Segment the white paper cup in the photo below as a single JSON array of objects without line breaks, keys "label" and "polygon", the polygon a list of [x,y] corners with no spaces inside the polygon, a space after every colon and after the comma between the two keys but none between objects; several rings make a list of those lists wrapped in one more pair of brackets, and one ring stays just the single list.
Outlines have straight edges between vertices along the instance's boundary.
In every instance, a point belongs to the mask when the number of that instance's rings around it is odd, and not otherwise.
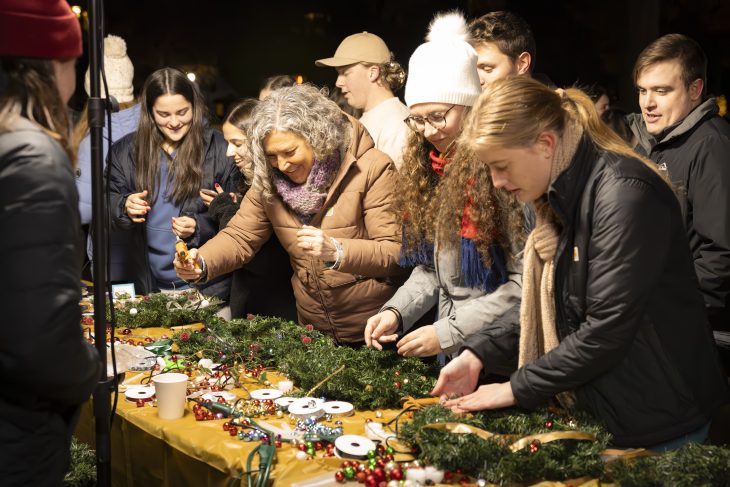
[{"label": "white paper cup", "polygon": [[183,417],[185,407],[188,377],[187,375],[179,373],[165,373],[153,377],[157,399],[158,415],[160,419],[177,419]]}]

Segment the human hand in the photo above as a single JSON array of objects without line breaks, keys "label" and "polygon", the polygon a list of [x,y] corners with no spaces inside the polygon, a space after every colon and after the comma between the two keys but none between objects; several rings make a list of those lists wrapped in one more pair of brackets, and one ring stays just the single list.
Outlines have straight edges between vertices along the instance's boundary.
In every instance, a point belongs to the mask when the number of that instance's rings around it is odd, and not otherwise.
[{"label": "human hand", "polygon": [[394,311],[389,309],[379,313],[371,317],[367,320],[364,336],[365,342],[368,347],[373,347],[380,351],[383,348],[380,342],[392,342],[396,340],[397,336],[396,330],[399,324],[398,316]]},{"label": "human hand", "polygon": [[424,357],[436,355],[442,351],[436,332],[435,325],[426,325],[415,330],[404,336],[397,344],[398,354],[405,356],[411,356]]},{"label": "human hand", "polygon": [[481,386],[474,392],[465,396],[448,400],[443,403],[444,407],[449,408],[456,413],[502,408],[515,405],[516,401],[509,382],[501,383],[489,384]]},{"label": "human hand", "polygon": [[[199,194],[201,199],[206,206],[209,206],[210,204],[217,195],[224,193],[223,188],[217,183],[214,184],[215,191],[208,189],[200,189]],[[234,201],[235,203],[236,199],[234,193],[229,193]]]},{"label": "human hand", "polygon": [[188,251],[188,257],[184,261],[180,259],[180,254],[176,252],[173,264],[177,275],[182,279],[189,282],[197,281],[202,276],[202,260],[198,253],[198,249],[193,248]]},{"label": "human hand", "polygon": [[440,396],[442,403],[454,397],[460,397],[472,393],[475,389],[478,382],[479,375],[483,367],[481,360],[471,350],[465,349],[460,355],[451,361],[441,369],[435,388],[431,391],[431,395]]},{"label": "human hand", "polygon": [[196,227],[196,221],[193,217],[183,216],[182,217],[172,218],[172,227],[173,233],[181,239],[185,239],[189,237],[194,234]]},{"label": "human hand", "polygon": [[297,245],[306,254],[324,261],[335,261],[337,257],[337,250],[330,238],[322,230],[311,226],[305,225],[297,232]]},{"label": "human hand", "polygon": [[130,194],[125,201],[125,210],[132,222],[138,223],[145,222],[145,217],[151,208],[145,199],[149,191],[145,190],[141,192]]}]

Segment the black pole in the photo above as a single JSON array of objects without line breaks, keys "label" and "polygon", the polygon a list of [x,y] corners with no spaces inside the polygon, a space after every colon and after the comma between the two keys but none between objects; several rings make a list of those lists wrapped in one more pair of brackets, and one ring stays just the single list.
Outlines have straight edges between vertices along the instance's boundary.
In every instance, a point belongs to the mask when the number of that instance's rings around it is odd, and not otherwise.
[{"label": "black pole", "polygon": [[89,30],[90,94],[88,102],[88,124],[90,132],[92,195],[93,274],[94,290],[94,322],[95,342],[102,364],[102,376],[93,394],[96,438],[97,486],[111,486],[111,446],[110,429],[111,401],[110,394],[112,382],[108,377],[107,368],[106,328],[107,252],[107,213],[105,207],[103,145],[103,130],[105,119],[105,102],[100,96],[100,76],[102,57],[101,47],[103,40],[101,12],[101,0],[89,0]]}]

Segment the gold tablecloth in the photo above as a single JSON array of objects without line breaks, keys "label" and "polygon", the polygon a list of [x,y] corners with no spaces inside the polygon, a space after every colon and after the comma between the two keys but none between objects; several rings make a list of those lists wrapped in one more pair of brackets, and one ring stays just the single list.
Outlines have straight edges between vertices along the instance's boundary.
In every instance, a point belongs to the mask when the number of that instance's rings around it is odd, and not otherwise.
[{"label": "gold tablecloth", "polygon": [[[117,487],[229,487],[246,485],[245,466],[249,454],[259,442],[247,442],[231,436],[221,428],[226,419],[203,421],[196,421],[191,410],[192,403],[187,404],[184,417],[176,420],[162,420],[157,417],[157,409],[149,406],[140,407],[124,398],[124,394],[120,391],[111,434],[112,462],[112,486]],[[324,458],[320,451],[314,459],[296,460],[296,448],[284,442],[282,448],[277,448],[270,481],[276,487],[337,487],[342,485],[333,479],[343,460],[335,457]],[[365,435],[366,419],[382,422],[390,420],[398,414],[398,410],[357,411],[352,416],[340,418],[345,434]],[[94,446],[94,421],[92,404],[90,400],[83,408],[76,435],[79,440]],[[158,339],[165,335],[172,336],[172,330],[163,328],[132,329],[132,339],[148,337]],[[268,417],[261,420],[283,429],[293,428],[287,419]],[[567,483],[579,487],[598,487],[602,484],[597,480],[585,478]],[[534,485],[545,487],[566,486],[559,482],[544,482]],[[283,378],[278,374],[269,372],[268,377],[273,385]],[[246,383],[246,387],[252,390],[266,387],[257,383]],[[232,389],[240,397],[247,397],[243,389]],[[253,469],[258,466],[257,459],[253,462]],[[347,485],[361,485],[350,481]],[[131,371],[126,378],[137,373]]]},{"label": "gold tablecloth", "polygon": [[[155,407],[140,407],[124,399],[124,394],[120,391],[112,429],[112,473],[114,486],[171,486],[219,487],[235,485],[246,485],[246,478],[242,477],[248,455],[259,442],[247,442],[231,436],[221,428],[226,419],[203,421],[196,421],[191,410],[192,403],[188,403],[184,417],[176,420],[160,420]],[[322,452],[318,452],[317,458],[310,460],[296,460],[295,455],[298,450],[286,442],[277,451],[271,478],[276,486],[310,485],[315,480],[331,480],[327,483],[316,484],[338,486],[333,477],[343,460],[335,458],[321,458]],[[379,418],[374,411],[357,412],[351,416],[341,418],[345,434],[365,434],[365,422],[367,418],[382,421],[395,417],[397,410],[383,410]],[[82,441],[94,446],[94,421],[91,400],[83,409],[76,435]],[[134,339],[142,335],[156,338],[172,334],[168,328],[132,329]],[[261,419],[281,429],[293,428],[287,419],[268,417]],[[283,377],[269,371],[268,376],[271,383],[276,384]],[[252,383],[244,384],[250,390],[265,388],[264,384]],[[247,397],[242,389],[232,389],[240,397]],[[129,371],[127,377],[137,374]]]}]

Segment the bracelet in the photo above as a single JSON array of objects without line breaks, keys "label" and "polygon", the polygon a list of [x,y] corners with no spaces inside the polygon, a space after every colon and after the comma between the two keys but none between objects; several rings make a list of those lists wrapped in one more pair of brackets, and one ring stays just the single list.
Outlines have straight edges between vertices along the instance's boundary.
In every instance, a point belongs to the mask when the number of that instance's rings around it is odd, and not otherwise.
[{"label": "bracelet", "polygon": [[335,261],[331,263],[326,261],[325,264],[329,269],[337,270],[341,263],[344,253],[342,244],[337,240],[333,237],[329,237],[332,243],[336,249],[336,257]]}]

